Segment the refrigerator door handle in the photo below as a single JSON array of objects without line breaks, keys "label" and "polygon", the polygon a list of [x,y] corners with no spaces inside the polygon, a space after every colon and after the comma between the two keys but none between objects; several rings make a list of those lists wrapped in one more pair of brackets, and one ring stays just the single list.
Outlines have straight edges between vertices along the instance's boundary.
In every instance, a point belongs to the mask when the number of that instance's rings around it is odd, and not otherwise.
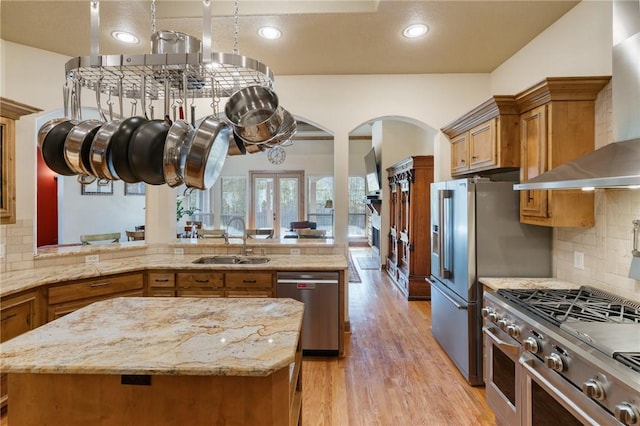
[{"label": "refrigerator door handle", "polygon": [[447,267],[450,265],[452,244],[450,224],[451,214],[452,214],[451,207],[453,192],[452,190],[439,190],[439,224],[438,245],[440,252],[438,258],[438,264],[439,276],[442,278],[447,279],[452,277],[452,271]]}]

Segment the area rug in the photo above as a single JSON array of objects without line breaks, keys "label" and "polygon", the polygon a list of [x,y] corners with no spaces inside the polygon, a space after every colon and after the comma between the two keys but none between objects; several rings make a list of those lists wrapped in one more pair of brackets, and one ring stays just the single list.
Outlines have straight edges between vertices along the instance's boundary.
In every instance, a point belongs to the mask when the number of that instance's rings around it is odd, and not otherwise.
[{"label": "area rug", "polygon": [[356,259],[361,270],[362,269],[376,269],[376,270],[380,268],[379,259],[376,257],[371,256],[367,256],[365,257],[356,257]]},{"label": "area rug", "polygon": [[351,256],[349,256],[348,267],[349,279],[349,283],[362,283],[361,279],[353,262],[353,260]]}]

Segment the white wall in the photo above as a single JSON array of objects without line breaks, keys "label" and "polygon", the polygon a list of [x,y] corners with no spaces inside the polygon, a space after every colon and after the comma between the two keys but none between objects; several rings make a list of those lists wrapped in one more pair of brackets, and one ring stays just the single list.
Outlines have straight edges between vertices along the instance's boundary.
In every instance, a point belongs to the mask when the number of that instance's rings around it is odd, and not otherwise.
[{"label": "white wall", "polygon": [[501,95],[515,94],[548,77],[611,75],[612,65],[612,1],[595,1],[582,1],[523,48],[493,71],[491,75],[491,93]]}]

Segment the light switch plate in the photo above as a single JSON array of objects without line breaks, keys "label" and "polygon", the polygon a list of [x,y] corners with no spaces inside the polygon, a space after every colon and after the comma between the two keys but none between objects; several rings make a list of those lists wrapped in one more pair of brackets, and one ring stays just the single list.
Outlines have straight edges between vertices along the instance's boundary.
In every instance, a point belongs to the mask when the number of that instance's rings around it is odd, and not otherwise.
[{"label": "light switch plate", "polygon": [[575,251],[577,252],[574,252],[574,267],[581,270],[584,270],[584,253]]},{"label": "light switch plate", "polygon": [[184,249],[182,248],[174,248],[174,255],[180,256],[184,255]]},{"label": "light switch plate", "polygon": [[4,259],[6,254],[6,247],[4,243],[1,243],[0,246],[0,259]]},{"label": "light switch plate", "polygon": [[96,255],[89,255],[85,256],[85,263],[98,263],[99,261],[99,255],[95,254]]},{"label": "light switch plate", "polygon": [[293,255],[300,255],[301,252],[300,249],[295,248],[291,248],[290,250],[290,254]]}]

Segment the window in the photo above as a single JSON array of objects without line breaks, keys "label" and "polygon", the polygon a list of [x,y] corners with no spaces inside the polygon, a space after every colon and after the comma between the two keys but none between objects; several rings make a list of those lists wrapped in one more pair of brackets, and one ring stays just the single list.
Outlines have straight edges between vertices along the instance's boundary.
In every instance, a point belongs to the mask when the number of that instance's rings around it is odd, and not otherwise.
[{"label": "window", "polygon": [[[220,224],[224,228],[231,218],[237,216],[241,217],[246,220],[247,214],[247,179],[244,177],[234,177],[224,176],[220,178],[221,196],[221,202],[220,211],[221,217]],[[241,233],[240,229],[235,227],[239,226],[239,223],[234,223],[233,233]]]},{"label": "window", "polygon": [[334,193],[333,188],[333,176],[312,176],[308,178],[307,216],[308,220],[317,223],[317,229],[326,231],[327,236],[333,236],[333,217],[334,213],[333,206]]},{"label": "window", "polygon": [[366,236],[367,222],[366,207],[364,201],[366,197],[365,181],[365,177],[361,176],[349,176],[349,211],[348,234],[348,238],[363,238]]}]

